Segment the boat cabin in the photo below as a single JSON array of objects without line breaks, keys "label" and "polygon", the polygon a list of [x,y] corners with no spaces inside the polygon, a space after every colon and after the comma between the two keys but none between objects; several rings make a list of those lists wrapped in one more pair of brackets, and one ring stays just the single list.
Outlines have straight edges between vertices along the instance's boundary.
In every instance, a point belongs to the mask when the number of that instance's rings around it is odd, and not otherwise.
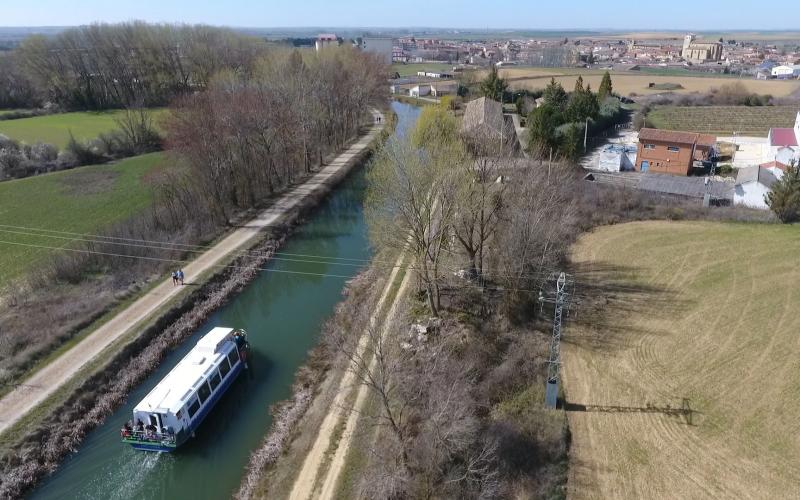
[{"label": "boat cabin", "polygon": [[243,363],[244,332],[228,328],[216,327],[200,339],[195,346],[156,386],[134,409],[132,422],[123,429],[123,440],[138,448],[162,451],[169,451],[183,443],[195,430],[242,369]]}]

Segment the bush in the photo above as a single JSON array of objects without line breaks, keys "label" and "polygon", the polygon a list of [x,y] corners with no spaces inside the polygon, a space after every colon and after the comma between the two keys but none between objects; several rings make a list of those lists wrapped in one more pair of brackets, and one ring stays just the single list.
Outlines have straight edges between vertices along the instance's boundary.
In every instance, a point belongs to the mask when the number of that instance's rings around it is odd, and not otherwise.
[{"label": "bush", "polygon": [[105,160],[96,147],[93,148],[90,144],[77,141],[70,131],[70,138],[65,150],[70,152],[75,158],[79,165],[90,165],[103,163]]}]

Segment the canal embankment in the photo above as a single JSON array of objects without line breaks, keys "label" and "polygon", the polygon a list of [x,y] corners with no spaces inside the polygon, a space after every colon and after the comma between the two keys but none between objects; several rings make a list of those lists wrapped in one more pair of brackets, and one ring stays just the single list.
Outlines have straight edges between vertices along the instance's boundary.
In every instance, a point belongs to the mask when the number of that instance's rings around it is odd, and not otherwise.
[{"label": "canal embankment", "polygon": [[[310,179],[281,198],[254,221],[237,230],[241,244],[227,243],[225,253],[202,269],[197,267],[194,282],[200,283],[188,292],[167,297],[157,302],[144,318],[130,323],[131,327],[113,338],[105,338],[102,345],[91,350],[80,344],[64,355],[83,350],[84,363],[74,363],[73,375],[51,378],[50,392],[37,398],[30,411],[12,415],[15,418],[3,419],[7,449],[12,449],[5,463],[0,493],[3,497],[20,495],[48,473],[54,470],[65,456],[78,449],[85,435],[99,425],[124,401],[129,392],[157,367],[164,355],[187,338],[220,307],[255,278],[305,214],[311,211],[356,166],[364,162],[373,143],[381,139],[381,125],[374,125],[366,135]],[[58,375],[58,371],[49,371],[45,368],[36,374],[42,377]],[[28,382],[22,389],[41,388],[40,384]],[[66,357],[55,360],[63,364],[71,358]],[[187,275],[191,268],[186,265]]]}]

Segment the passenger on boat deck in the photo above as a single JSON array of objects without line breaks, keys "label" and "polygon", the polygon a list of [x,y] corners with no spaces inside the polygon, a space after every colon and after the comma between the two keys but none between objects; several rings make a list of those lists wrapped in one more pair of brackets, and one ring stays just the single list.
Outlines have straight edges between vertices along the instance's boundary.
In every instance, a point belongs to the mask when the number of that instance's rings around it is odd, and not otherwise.
[{"label": "passenger on boat deck", "polygon": [[140,418],[136,424],[136,431],[141,432],[143,432],[144,428],[144,425]]}]

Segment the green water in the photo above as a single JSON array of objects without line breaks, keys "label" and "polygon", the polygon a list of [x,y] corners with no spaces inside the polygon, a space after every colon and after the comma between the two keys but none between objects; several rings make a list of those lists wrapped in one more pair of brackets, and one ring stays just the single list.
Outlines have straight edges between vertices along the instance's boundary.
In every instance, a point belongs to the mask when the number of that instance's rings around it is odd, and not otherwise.
[{"label": "green water", "polygon": [[[127,403],[106,420],[104,424],[89,434],[78,451],[68,459],[29,496],[36,499],[226,499],[237,489],[250,453],[261,441],[271,423],[269,406],[289,397],[294,374],[318,340],[323,322],[333,313],[347,279],[357,274],[361,265],[345,259],[367,259],[371,257],[362,210],[365,183],[362,169],[348,177],[288,240],[280,252],[325,256],[328,264],[273,260],[268,267],[274,269],[341,275],[346,277],[314,277],[264,271],[246,289],[213,315],[195,334],[165,358],[157,370],[130,394]],[[119,429],[130,416],[133,408],[195,344],[199,337],[216,325],[246,328],[253,351],[251,369],[240,377],[199,428],[196,437],[174,454],[160,454],[136,451],[120,442]],[[393,107],[399,118],[396,134],[400,135],[418,118],[418,108],[395,102]],[[330,264],[337,258],[341,264]]]}]

